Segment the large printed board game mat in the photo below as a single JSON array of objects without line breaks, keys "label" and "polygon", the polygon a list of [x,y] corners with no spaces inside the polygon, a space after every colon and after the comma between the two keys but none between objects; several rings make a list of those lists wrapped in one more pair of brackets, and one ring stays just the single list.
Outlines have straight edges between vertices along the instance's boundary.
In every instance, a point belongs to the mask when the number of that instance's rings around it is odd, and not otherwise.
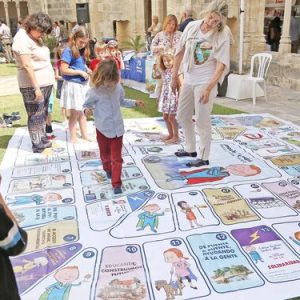
[{"label": "large printed board game mat", "polygon": [[[115,300],[138,299],[246,299],[268,298],[283,299],[300,295],[300,131],[299,127],[270,115],[255,115],[212,116],[213,130],[213,141],[209,166],[194,168],[185,167],[190,158],[176,158],[174,152],[184,148],[184,144],[166,145],[161,141],[161,134],[166,131],[162,119],[127,119],[123,150],[122,194],[117,196],[113,194],[110,182],[103,170],[96,141],[73,145],[67,142],[67,133],[60,124],[55,124],[53,147],[40,154],[31,154],[29,134],[25,128],[18,128],[8,146],[1,168],[3,183],[1,188],[6,201],[21,225],[28,232],[28,246],[24,253],[11,259],[22,299],[56,300],[91,299]],[[95,135],[92,122],[89,126],[90,134]]]}]

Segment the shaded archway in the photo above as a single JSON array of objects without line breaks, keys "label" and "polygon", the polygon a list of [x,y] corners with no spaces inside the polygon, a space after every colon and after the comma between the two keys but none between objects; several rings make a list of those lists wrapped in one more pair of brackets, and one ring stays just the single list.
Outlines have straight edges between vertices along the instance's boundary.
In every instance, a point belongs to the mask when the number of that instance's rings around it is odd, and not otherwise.
[{"label": "shaded archway", "polygon": [[8,10],[9,20],[7,25],[10,27],[11,33],[14,36],[17,30],[18,16],[17,11],[16,2],[8,2]]},{"label": "shaded archway", "polygon": [[20,8],[20,17],[23,18],[27,16],[29,15],[27,14],[29,14],[27,1],[21,1],[19,2]]}]

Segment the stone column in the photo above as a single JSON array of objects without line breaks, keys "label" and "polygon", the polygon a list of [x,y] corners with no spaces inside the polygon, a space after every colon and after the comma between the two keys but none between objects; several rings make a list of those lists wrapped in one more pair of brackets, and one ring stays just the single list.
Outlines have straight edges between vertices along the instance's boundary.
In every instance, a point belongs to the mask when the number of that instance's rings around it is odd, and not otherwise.
[{"label": "stone column", "polygon": [[159,20],[159,21],[162,25],[165,16],[164,15],[164,5],[163,0],[152,0],[152,16],[158,16]]},{"label": "stone column", "polygon": [[8,3],[6,2],[4,2],[4,7],[6,19],[7,26],[10,26],[9,22],[10,22],[9,18],[8,9]]},{"label": "stone column", "polygon": [[20,5],[19,0],[17,0],[16,3],[17,17],[18,21],[20,17]]},{"label": "stone column", "polygon": [[265,50],[266,46],[266,41],[264,33],[264,23],[265,5],[265,1],[259,0],[260,1],[257,1],[255,12],[256,10],[256,33],[254,36],[254,46],[252,47],[255,53],[256,52],[262,52]]},{"label": "stone column", "polygon": [[291,51],[291,49],[290,30],[291,10],[292,2],[291,0],[285,0],[284,17],[282,29],[282,33],[280,41],[279,50],[280,53],[290,53]]}]

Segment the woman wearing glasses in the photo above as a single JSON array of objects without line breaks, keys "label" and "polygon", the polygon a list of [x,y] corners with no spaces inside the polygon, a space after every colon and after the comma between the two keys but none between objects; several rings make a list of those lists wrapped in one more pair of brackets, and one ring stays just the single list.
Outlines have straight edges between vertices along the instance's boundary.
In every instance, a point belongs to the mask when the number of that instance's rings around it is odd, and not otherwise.
[{"label": "woman wearing glasses", "polygon": [[36,153],[40,153],[46,148],[51,147],[51,142],[48,141],[45,131],[45,121],[48,115],[48,106],[49,100],[55,79],[53,70],[50,59],[50,52],[48,47],[44,45],[42,38],[44,34],[49,34],[52,29],[52,22],[48,15],[41,13],[37,13],[28,16],[14,38],[12,49],[14,53],[18,70],[18,83],[23,99],[28,116],[28,129],[32,144],[32,150]]}]

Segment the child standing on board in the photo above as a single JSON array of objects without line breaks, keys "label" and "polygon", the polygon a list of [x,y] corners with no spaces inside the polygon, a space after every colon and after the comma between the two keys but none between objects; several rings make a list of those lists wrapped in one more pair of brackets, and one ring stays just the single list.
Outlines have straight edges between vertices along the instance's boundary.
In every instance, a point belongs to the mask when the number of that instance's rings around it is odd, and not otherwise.
[{"label": "child standing on board", "polygon": [[62,53],[60,70],[63,76],[64,81],[63,83],[61,95],[61,103],[63,103],[63,107],[69,111],[69,121],[70,143],[79,143],[76,134],[76,125],[79,123],[81,135],[81,139],[89,141],[87,130],[87,124],[86,119],[82,112],[82,106],[85,98],[85,94],[88,89],[88,82],[91,71],[87,68],[86,64],[89,59],[89,49],[88,45],[89,39],[89,35],[87,29],[83,26],[79,26],[75,33],[72,36],[70,40],[69,46],[64,49]]},{"label": "child standing on board", "polygon": [[176,117],[178,102],[178,94],[174,94],[171,89],[172,71],[174,60],[174,54],[170,51],[165,51],[159,58],[159,66],[161,71],[162,83],[162,89],[159,97],[158,104],[158,111],[163,113],[163,117],[167,127],[168,135],[165,137],[163,139],[166,144],[171,144],[179,142],[178,125],[175,117]]},{"label": "child standing on board", "polygon": [[136,106],[143,107],[145,102],[138,100],[124,99],[125,94],[123,89],[119,82],[119,74],[116,62],[112,59],[108,59],[99,63],[98,67],[94,72],[91,79],[91,87],[87,92],[83,109],[85,115],[89,116],[94,112],[97,140],[104,171],[106,172],[107,178],[111,179],[114,194],[121,194],[122,192],[121,186],[122,186],[121,176],[122,164],[122,142],[124,131],[124,124],[121,113],[120,106],[129,107],[134,107]]}]

